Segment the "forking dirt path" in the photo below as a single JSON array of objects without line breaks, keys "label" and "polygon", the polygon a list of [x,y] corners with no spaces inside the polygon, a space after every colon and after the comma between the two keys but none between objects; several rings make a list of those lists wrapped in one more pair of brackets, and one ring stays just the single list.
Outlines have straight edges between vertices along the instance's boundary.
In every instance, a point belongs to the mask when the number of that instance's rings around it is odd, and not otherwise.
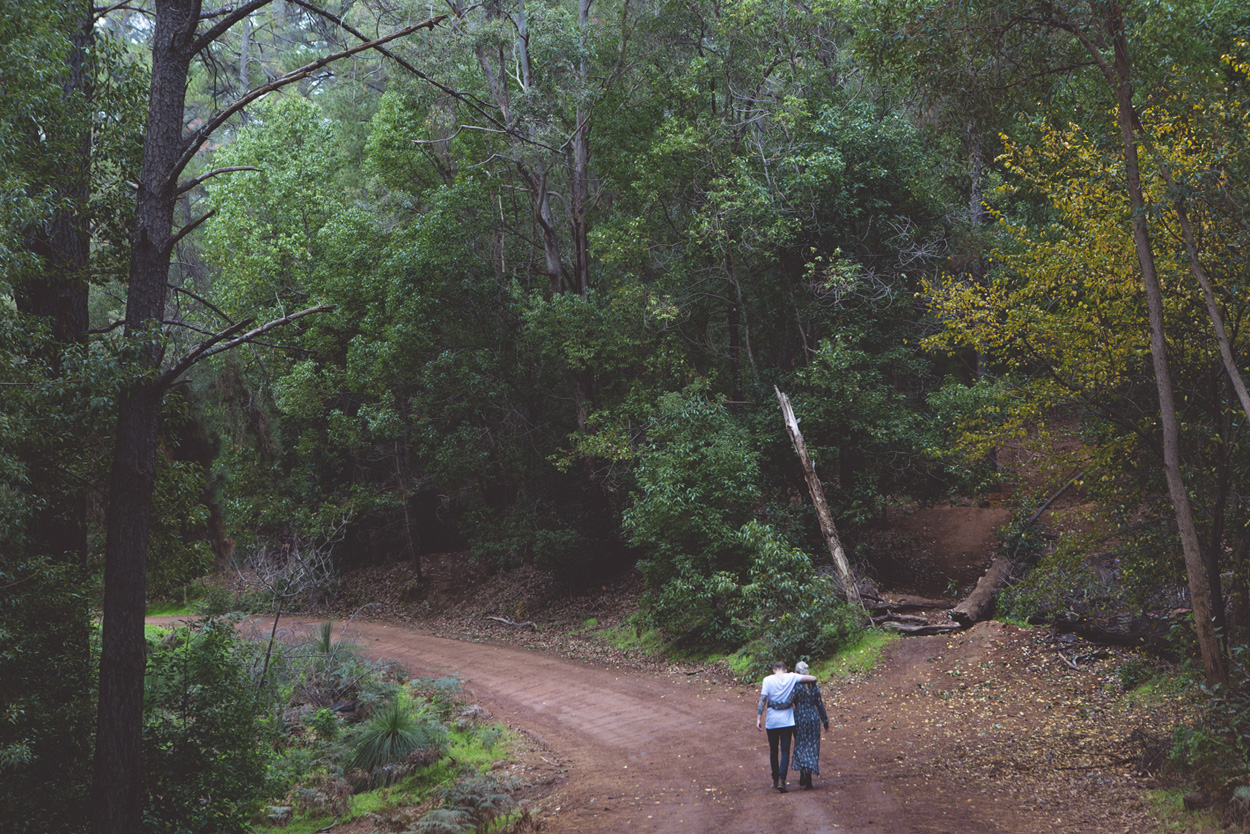
[{"label": "forking dirt path", "polygon": [[[1003,724],[1007,717],[943,712],[945,699],[917,698],[928,686],[950,682],[951,663],[983,667],[1005,662],[1003,652],[1028,651],[1027,633],[997,623],[980,625],[959,638],[913,638],[893,644],[881,672],[865,682],[823,685],[833,728],[823,739],[822,774],[811,791],[793,789],[783,796],[770,788],[765,734],[755,728],[756,689],[677,671],[667,674],[590,665],[512,646],[447,639],[403,625],[353,622],[345,634],[366,656],[400,662],[413,676],[455,675],[494,718],[536,739],[557,776],[544,802],[542,831],[557,834],[580,832],[682,832],[854,832],[858,834],[1024,834],[1072,831],[1143,831],[1141,817],[1103,809],[1090,820],[1090,805],[1107,801],[1074,788],[1041,802],[1022,802],[1019,787],[949,770],[950,755],[987,737],[978,724],[989,721],[1009,737],[1037,730]],[[315,621],[284,621],[287,628],[313,630]],[[1008,704],[1002,715],[1014,715],[1015,705]],[[929,744],[945,732],[944,744]],[[1027,697],[1046,700],[1040,690]]]}]

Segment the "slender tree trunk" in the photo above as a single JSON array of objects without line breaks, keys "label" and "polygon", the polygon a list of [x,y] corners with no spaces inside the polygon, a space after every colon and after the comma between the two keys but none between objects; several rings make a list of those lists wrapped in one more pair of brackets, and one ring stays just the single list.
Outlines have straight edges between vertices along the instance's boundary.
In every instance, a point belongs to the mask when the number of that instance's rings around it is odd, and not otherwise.
[{"label": "slender tree trunk", "polygon": [[1149,316],[1151,352],[1159,404],[1165,476],[1173,505],[1186,568],[1195,624],[1206,679],[1210,684],[1226,681],[1226,670],[1214,626],[1206,565],[1182,471],[1179,447],[1179,428],[1167,355],[1162,291],[1157,273],[1140,176],[1128,47],[1118,8],[1108,22],[1114,45],[1113,82],[1124,154],[1127,185],[1132,210],[1133,238],[1141,269]]},{"label": "slender tree trunk", "polygon": [[575,114],[576,121],[572,143],[570,222],[573,252],[572,275],[576,292],[585,297],[589,289],[588,233],[586,215],[589,198],[590,120],[590,108],[586,98],[589,93],[589,46],[587,36],[590,25],[589,12],[594,0],[579,0],[579,43],[581,50],[578,66],[578,75],[581,88]]},{"label": "slender tree trunk", "polygon": [[403,510],[403,519],[405,538],[411,563],[415,566],[417,582],[423,581],[422,560],[413,533],[413,525],[411,520],[410,499],[405,472],[403,447],[397,439],[394,445],[396,488],[400,498]]},{"label": "slender tree trunk", "polygon": [[1235,360],[1220,309],[1215,296],[1213,286],[1202,265],[1195,235],[1189,217],[1186,201],[1180,193],[1170,165],[1154,145],[1144,138],[1144,132],[1134,109],[1132,116],[1132,123],[1135,133],[1151,155],[1167,186],[1176,193],[1173,205],[1180,227],[1190,270],[1202,292],[1206,309],[1215,333],[1223,367],[1245,416],[1250,420],[1250,394]]},{"label": "slender tree trunk", "polygon": [[[981,232],[985,222],[984,191],[984,154],[981,134],[974,120],[969,123],[967,130],[969,155],[969,221],[972,252],[971,275],[973,283],[979,287],[985,286],[986,270],[981,254]],[[988,357],[984,344],[977,344],[976,349],[976,377],[978,381],[987,379],[989,374]],[[999,468],[996,448],[990,448],[985,459],[996,473]]]}]

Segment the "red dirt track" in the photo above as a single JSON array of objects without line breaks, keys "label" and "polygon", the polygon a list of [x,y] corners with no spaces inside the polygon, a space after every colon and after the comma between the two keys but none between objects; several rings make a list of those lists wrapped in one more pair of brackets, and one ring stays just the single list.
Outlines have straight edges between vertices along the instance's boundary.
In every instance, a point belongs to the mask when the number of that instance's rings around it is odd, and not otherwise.
[{"label": "red dirt track", "polygon": [[[815,790],[797,791],[797,774],[790,774],[794,790],[783,796],[770,788],[765,734],[755,729],[756,691],[750,687],[706,681],[701,675],[661,675],[594,666],[508,646],[445,639],[404,626],[356,622],[346,634],[370,657],[397,661],[417,675],[456,675],[495,718],[536,738],[546,750],[544,756],[564,770],[544,804],[543,832],[683,832],[861,832],[865,834],[914,834],[948,832],[987,834],[1056,830],[1052,823],[1018,818],[1010,798],[984,794],[976,785],[944,785],[925,770],[925,763],[858,749],[849,714],[837,716],[837,693],[826,692],[835,729],[826,735]],[[907,642],[909,653],[922,649],[925,637]],[[311,630],[313,623],[289,623],[285,626]]]}]

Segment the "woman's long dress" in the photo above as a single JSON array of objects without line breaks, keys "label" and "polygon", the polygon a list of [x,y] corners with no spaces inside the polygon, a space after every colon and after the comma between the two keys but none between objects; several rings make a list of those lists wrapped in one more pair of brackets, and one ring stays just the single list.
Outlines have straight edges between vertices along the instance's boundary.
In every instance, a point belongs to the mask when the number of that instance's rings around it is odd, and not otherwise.
[{"label": "woman's long dress", "polygon": [[828,726],[828,718],[818,684],[804,683],[796,685],[793,698],[793,704],[796,734],[793,755],[792,767],[819,775],[819,761],[821,734],[821,725]]}]

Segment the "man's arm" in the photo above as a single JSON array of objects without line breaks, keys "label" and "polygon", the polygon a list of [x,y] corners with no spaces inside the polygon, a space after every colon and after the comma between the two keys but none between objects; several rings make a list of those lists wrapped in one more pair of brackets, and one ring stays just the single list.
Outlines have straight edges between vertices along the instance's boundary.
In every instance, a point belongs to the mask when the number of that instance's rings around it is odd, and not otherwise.
[{"label": "man's arm", "polygon": [[767,694],[762,689],[757,707],[757,729],[763,730],[762,722],[761,724],[764,711],[767,705],[769,699]]}]

